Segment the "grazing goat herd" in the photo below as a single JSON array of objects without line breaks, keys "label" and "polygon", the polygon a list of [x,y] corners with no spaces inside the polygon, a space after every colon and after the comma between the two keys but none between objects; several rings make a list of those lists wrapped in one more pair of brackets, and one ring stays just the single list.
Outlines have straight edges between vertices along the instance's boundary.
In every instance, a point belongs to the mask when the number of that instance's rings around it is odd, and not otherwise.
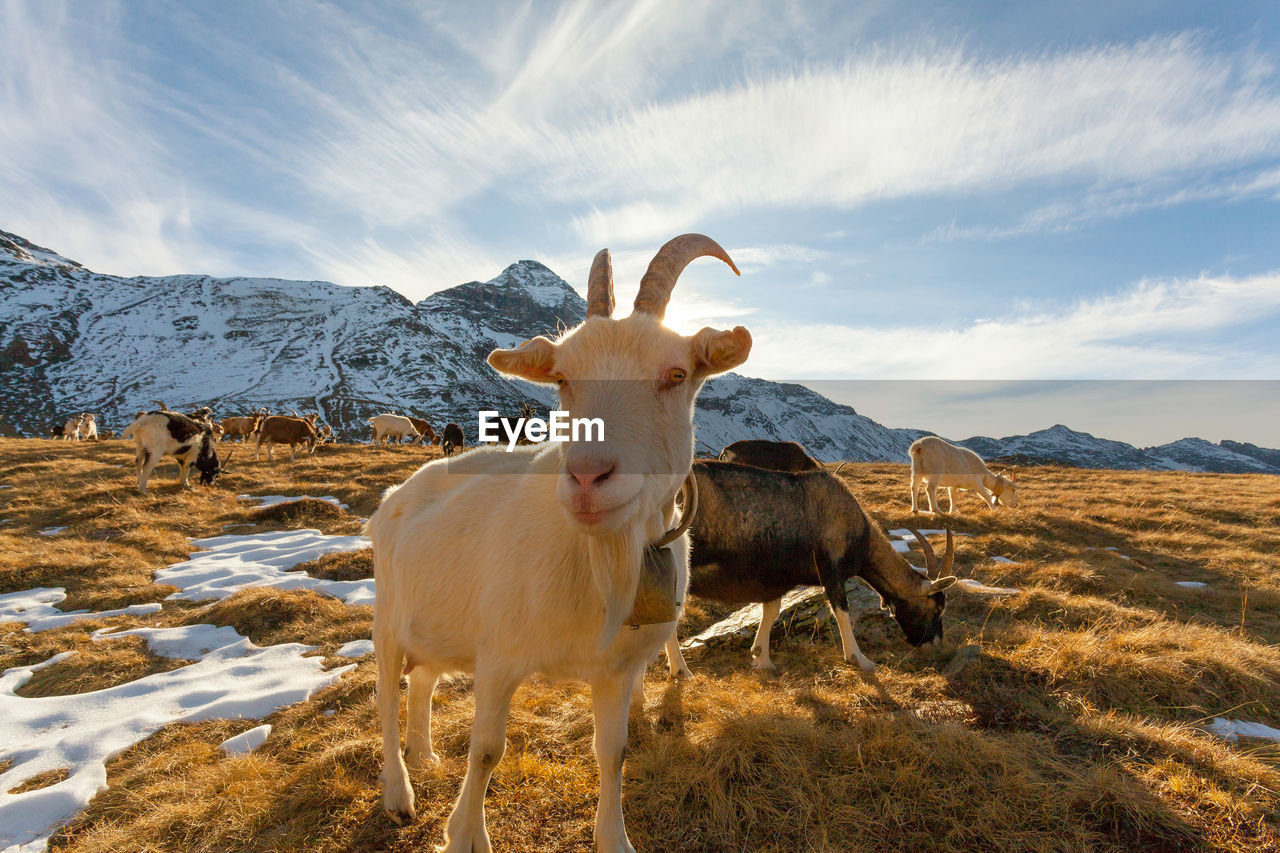
[{"label": "grazing goat herd", "polygon": [[[513,448],[493,446],[425,464],[401,485],[388,489],[365,528],[372,542],[376,591],[373,622],[384,807],[396,823],[415,818],[414,796],[406,766],[437,762],[431,735],[432,693],[446,672],[473,672],[475,708],[465,779],[445,828],[447,851],[488,851],[483,799],[491,775],[504,754],[509,704],[518,685],[534,673],[589,682],[600,779],[594,843],[599,851],[634,851],[624,826],[620,789],[629,715],[642,709],[644,669],[664,647],[672,676],[688,675],[675,632],[686,593],[731,604],[762,603],[762,619],[751,651],[756,669],[773,670],[768,639],[784,593],[798,586],[821,584],[836,621],[845,658],[874,683],[876,665],[858,649],[845,586],[854,576],[868,583],[913,646],[939,646],[955,548],[948,528],[942,561],[918,532],[927,568],[915,571],[841,481],[795,442],[737,441],[717,459],[694,459],[693,411],[704,380],[746,362],[753,341],[745,327],[680,335],[662,323],[675,280],[692,260],[709,255],[738,270],[716,241],[691,233],[671,240],[651,259],[628,317],[616,318],[610,254],[602,249],[590,267],[586,320],[553,340],[542,336],[489,354],[488,363],[503,375],[558,387],[560,406],[573,417],[601,418],[608,426],[604,440],[553,442]],[[314,416],[256,414],[215,423],[207,408],[184,414],[162,407],[138,414],[122,436],[135,439],[139,492],[163,455],[177,457],[183,487],[193,462],[206,485],[225,469],[214,448],[218,438],[236,436],[260,445],[313,449],[325,440]],[[962,489],[975,490],[989,506],[1018,505],[1013,475],[991,473],[977,455],[930,435],[910,446],[912,511],[923,485],[935,513],[937,488]],[[451,423],[439,435],[421,419],[386,413],[369,419],[373,443],[409,440],[439,444],[448,457],[464,444],[460,427]],[[657,620],[640,616],[639,599],[656,591],[668,607]],[[399,719],[401,679],[408,682],[406,743],[402,752]],[[84,438],[86,414],[63,428]]]}]

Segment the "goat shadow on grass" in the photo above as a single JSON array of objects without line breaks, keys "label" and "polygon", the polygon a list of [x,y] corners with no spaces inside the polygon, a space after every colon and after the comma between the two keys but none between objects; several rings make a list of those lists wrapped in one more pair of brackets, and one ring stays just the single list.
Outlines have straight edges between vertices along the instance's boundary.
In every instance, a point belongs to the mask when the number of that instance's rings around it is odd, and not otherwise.
[{"label": "goat shadow on grass", "polygon": [[[698,686],[670,681],[655,712],[662,724],[637,727],[624,788],[629,819],[649,849],[743,850],[777,844],[769,849],[808,849],[815,837],[840,850],[860,831],[850,815],[867,804],[868,787],[890,786],[897,761],[922,762],[920,771],[946,790],[943,801],[954,801],[985,785],[984,776],[1003,761],[993,758],[1009,749],[1008,733],[1028,734],[1028,717],[1039,716],[1044,750],[1020,748],[1009,758],[1014,776],[1004,780],[1006,790],[1018,777],[1058,790],[1062,807],[1047,815],[1009,813],[1007,829],[1025,840],[1037,837],[1051,847],[1059,833],[1082,827],[1099,840],[1099,849],[1191,850],[1211,847],[1211,839],[1163,802],[1135,772],[1115,762],[1113,756],[1125,754],[1124,745],[1087,732],[1057,705],[1032,716],[1028,709],[1000,720],[1000,725],[974,728],[952,712],[935,719],[915,708],[882,711],[871,705],[853,712],[810,688],[791,692],[796,708],[756,706],[722,716],[709,732],[701,720],[702,737],[689,738],[683,693]],[[880,838],[879,848],[914,848],[936,827],[926,802],[899,829],[897,838]],[[947,756],[948,743],[959,750],[970,737],[990,742],[972,773],[959,755]],[[1045,686],[1031,678],[1017,687],[1050,703]],[[920,743],[921,747],[882,752],[887,743]],[[1065,730],[1073,737],[1067,750],[1059,742]],[[701,839],[699,847],[681,846],[692,836]],[[795,822],[796,815],[809,815],[808,824]],[[937,760],[925,757],[940,749]],[[981,710],[990,718],[995,708]]]},{"label": "goat shadow on grass", "polygon": [[[1051,687],[1045,674],[1012,665],[1003,659],[982,655],[955,677],[948,679],[948,692],[973,709],[970,721],[978,730],[999,734],[1032,734],[1047,739],[1046,750],[1072,765],[1075,776],[1089,775],[1096,789],[1088,803],[1079,803],[1091,827],[1131,849],[1194,850],[1210,848],[1212,839],[1172,810],[1151,791],[1150,784],[1117,759],[1137,755],[1153,764],[1166,759],[1176,759],[1226,789],[1242,787],[1241,780],[1231,777],[1190,749],[1171,742],[1161,742],[1137,729],[1128,737],[1113,736],[1101,730],[1092,730],[1078,715],[1079,707]],[[1117,788],[1130,800],[1118,799]],[[1121,715],[1137,717],[1119,709]]]}]

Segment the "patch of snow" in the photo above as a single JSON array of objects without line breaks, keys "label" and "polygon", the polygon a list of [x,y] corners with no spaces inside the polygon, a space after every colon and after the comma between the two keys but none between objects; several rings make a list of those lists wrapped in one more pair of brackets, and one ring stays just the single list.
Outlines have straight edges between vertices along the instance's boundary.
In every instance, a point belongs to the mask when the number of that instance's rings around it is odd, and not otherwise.
[{"label": "patch of snow", "polygon": [[41,587],[0,595],[0,622],[6,621],[25,622],[27,632],[38,632],[62,627],[77,621],[105,618],[124,615],[145,615],[159,611],[163,606],[157,602],[132,605],[122,608],[104,611],[81,610],[65,612],[56,609],[53,605],[66,598],[65,588],[45,588]]},{"label": "patch of snow", "polygon": [[279,589],[310,589],[343,600],[347,605],[372,604],[374,599],[374,580],[337,581],[314,578],[303,572],[286,571],[292,567],[327,554],[355,551],[370,547],[372,541],[362,536],[330,536],[311,529],[237,535],[227,535],[191,541],[198,550],[189,560],[156,571],[155,583],[176,585],[180,590],[168,598],[198,601],[226,598],[249,587],[269,587]]},{"label": "patch of snow", "polygon": [[336,650],[335,655],[351,658],[360,658],[374,653],[374,646],[372,640],[368,639],[361,639],[352,641],[344,644]]},{"label": "patch of snow", "polygon": [[318,500],[329,502],[344,510],[348,509],[347,505],[341,502],[334,496],[317,497],[308,495],[292,496],[275,495],[257,496],[243,494],[236,497],[241,500],[252,500],[260,502],[258,508],[263,508],[307,499]]},{"label": "patch of snow", "polygon": [[232,757],[238,757],[247,755],[263,744],[272,730],[271,724],[263,724],[226,740],[219,744],[219,749],[225,754]]},{"label": "patch of snow", "polygon": [[12,484],[0,484],[0,490],[17,488]]},{"label": "patch of snow", "polygon": [[38,531],[39,535],[48,536],[52,536],[57,535],[69,528],[66,526],[55,526],[47,528]]},{"label": "patch of snow", "polygon": [[[197,662],[169,672],[153,674],[126,684],[76,695],[32,698],[18,697],[15,692],[39,669],[67,656],[67,652],[35,666],[12,668],[0,675],[0,718],[5,721],[5,737],[0,756],[13,764],[0,778],[0,839],[7,851],[37,851],[45,848],[49,835],[88,805],[93,796],[107,788],[106,761],[169,724],[217,719],[260,718],[310,697],[319,690],[332,684],[355,665],[324,671],[320,658],[302,656],[315,647],[292,643],[259,648],[230,629],[206,625],[164,629],[141,629],[115,633],[98,639],[134,634],[143,636],[156,653],[187,656],[198,647],[210,649]],[[3,793],[39,773],[66,768],[69,778],[41,789],[19,794]]]},{"label": "patch of snow", "polygon": [[[887,530],[891,545],[896,553],[904,554],[909,553],[911,548],[917,541],[909,528]],[[925,536],[945,535],[946,529],[922,529],[918,532]],[[953,531],[953,537],[968,536],[973,535],[968,533],[961,533]]]},{"label": "patch of snow", "polygon": [[336,710],[331,708],[323,711],[322,715],[327,717],[331,717],[335,715]]},{"label": "patch of snow", "polygon": [[1198,589],[1205,588],[1209,585],[1205,582],[1193,581],[1180,581],[1175,583],[1177,586],[1190,589]]},{"label": "patch of snow", "polygon": [[1240,736],[1263,739],[1280,741],[1280,729],[1273,728],[1264,724],[1219,717],[1215,717],[1209,728],[1210,732],[1226,740],[1234,742],[1238,740]]},{"label": "patch of snow", "polygon": [[968,592],[980,594],[993,595],[1016,595],[1020,593],[1020,589],[988,586],[974,579],[962,579],[957,581],[956,586],[962,588]]},{"label": "patch of snow", "polygon": [[990,561],[1001,564],[1016,565],[1023,565],[1022,563],[1000,555],[994,555],[990,557]]}]

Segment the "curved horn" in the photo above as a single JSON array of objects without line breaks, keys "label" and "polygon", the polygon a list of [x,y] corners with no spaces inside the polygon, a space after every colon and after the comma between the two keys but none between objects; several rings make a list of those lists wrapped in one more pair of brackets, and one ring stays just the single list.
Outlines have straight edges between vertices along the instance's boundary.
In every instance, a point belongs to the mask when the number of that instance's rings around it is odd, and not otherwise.
[{"label": "curved horn", "polygon": [[662,320],[677,279],[686,266],[694,259],[705,256],[715,257],[727,263],[736,275],[740,275],[739,270],[722,247],[712,239],[700,234],[686,234],[674,238],[661,247],[650,263],[641,281],[638,293],[634,303],[634,312],[648,313]]},{"label": "curved horn", "polygon": [[931,580],[939,577],[936,555],[925,537],[916,529],[910,527],[910,531],[921,545],[926,562],[926,576]]},{"label": "curved horn", "polygon": [[597,316],[611,318],[615,304],[610,252],[607,248],[599,251],[593,260],[589,274],[586,317]]},{"label": "curved horn", "polygon": [[841,461],[837,467],[832,474],[838,474],[841,469],[847,464],[849,464],[849,461]]}]

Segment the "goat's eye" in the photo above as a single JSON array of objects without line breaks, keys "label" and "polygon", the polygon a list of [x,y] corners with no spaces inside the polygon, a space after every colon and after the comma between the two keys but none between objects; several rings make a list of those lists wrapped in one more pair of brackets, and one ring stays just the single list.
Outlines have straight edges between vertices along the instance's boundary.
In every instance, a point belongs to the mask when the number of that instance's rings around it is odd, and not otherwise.
[{"label": "goat's eye", "polygon": [[568,385],[567,381],[563,375],[557,375],[554,379],[556,384],[559,389],[564,389]]},{"label": "goat's eye", "polygon": [[664,388],[669,388],[684,382],[687,376],[686,371],[679,368],[673,368],[667,371],[663,385]]}]

